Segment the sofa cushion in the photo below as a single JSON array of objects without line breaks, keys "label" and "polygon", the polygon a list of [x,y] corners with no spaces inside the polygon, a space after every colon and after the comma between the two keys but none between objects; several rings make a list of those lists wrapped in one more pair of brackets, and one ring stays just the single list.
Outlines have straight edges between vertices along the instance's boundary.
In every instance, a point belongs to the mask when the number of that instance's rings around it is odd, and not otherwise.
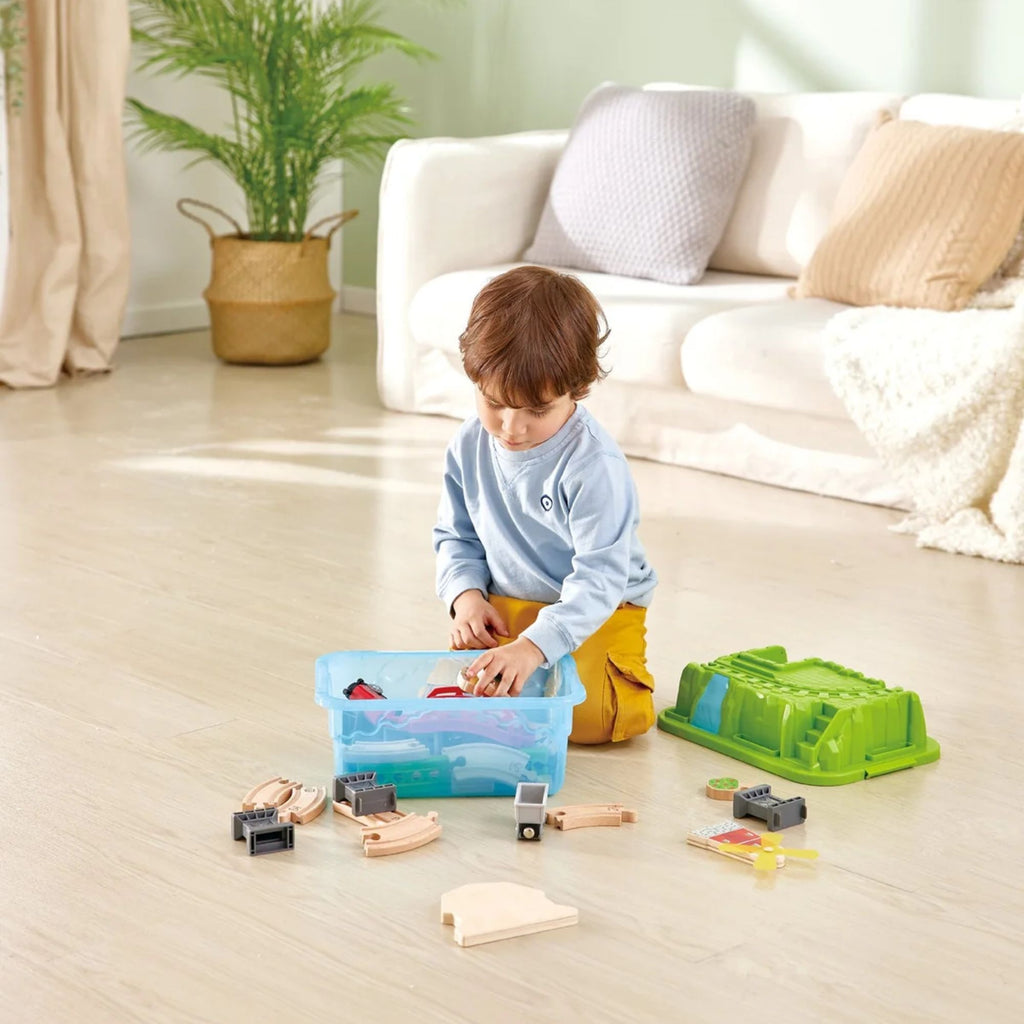
[{"label": "sofa cushion", "polygon": [[774,94],[749,93],[757,109],[750,159],[726,228],[708,264],[711,269],[796,277],[809,260],[825,232],[841,182],[881,110],[896,111],[902,98],[895,94],[874,92]]},{"label": "sofa cushion", "polygon": [[[948,94],[921,94],[910,97],[901,107],[899,115],[901,120],[914,120],[936,125],[961,125],[984,129],[1010,131],[1024,131],[1024,121],[1019,100],[990,99]],[[981,286],[969,305],[981,307],[1008,307],[1014,305],[1024,289],[1024,225],[1019,230],[1011,248],[993,275]]]},{"label": "sofa cushion", "polygon": [[843,406],[829,384],[823,366],[823,330],[830,317],[850,307],[818,298],[748,306],[708,316],[690,330],[681,349],[681,367],[687,388],[697,394],[807,414],[848,418]]},{"label": "sofa cushion", "polygon": [[[626,455],[852,500],[909,509],[906,494],[879,463],[866,441],[849,418],[832,418],[697,395],[685,388],[629,383],[610,378],[596,385],[584,403],[602,425],[615,438]],[[474,414],[473,386],[461,369],[457,357],[434,348],[417,350],[417,412],[463,419]]]},{"label": "sofa cushion", "polygon": [[1007,254],[1024,214],[1024,134],[953,126],[938,126],[907,120],[884,123],[869,136],[844,181],[827,232],[797,284],[798,296],[817,296],[858,305],[885,305],[961,310]]},{"label": "sofa cushion", "polygon": [[[793,304],[784,298],[792,280],[708,272],[698,285],[678,286],[615,275],[581,272],[575,274],[595,294],[605,313],[611,331],[602,354],[602,362],[618,380],[665,385],[683,385],[678,349],[691,326],[711,314],[747,305],[760,304],[774,300],[787,307]],[[474,296],[490,279],[520,264],[516,263],[450,273],[435,278],[420,288],[409,307],[409,326],[417,344],[458,355],[459,336],[465,328]]]},{"label": "sofa cushion", "polygon": [[754,105],[747,97],[726,90],[652,91],[608,84],[592,92],[583,103],[557,167],[533,243],[524,253],[528,261],[652,279],[682,285],[700,279],[726,224],[749,154]]}]

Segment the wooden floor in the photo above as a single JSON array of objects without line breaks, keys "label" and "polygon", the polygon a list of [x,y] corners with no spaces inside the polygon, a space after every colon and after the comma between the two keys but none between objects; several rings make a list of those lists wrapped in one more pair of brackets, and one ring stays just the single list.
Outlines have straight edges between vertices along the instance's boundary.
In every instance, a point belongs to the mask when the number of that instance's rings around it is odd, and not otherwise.
[{"label": "wooden floor", "polygon": [[[384,412],[373,389],[373,321],[341,317],[328,359],[303,368],[271,369],[219,366],[203,334],[124,342],[116,374],[34,393],[0,393],[0,766],[5,791],[0,854],[0,1020],[13,1022],[236,1021],[510,1022],[515,1021],[1015,1021],[1023,1019],[1021,969],[1024,964],[1024,576],[1019,568],[914,549],[912,540],[886,531],[898,514],[649,463],[633,463],[643,509],[642,537],[661,579],[648,625],[658,708],[670,704],[684,663],[777,642],[794,657],[823,656],[919,692],[943,759],[929,766],[839,788],[798,787],[659,731],[615,748],[571,748],[561,803],[619,800],[640,810],[638,825],[547,834],[540,844],[515,842],[510,799],[405,802],[406,809],[440,811],[443,834],[435,844],[396,858],[363,859],[354,826],[332,814],[298,830],[295,852],[251,858],[229,836],[230,814],[248,787],[274,774],[326,785],[333,767],[325,712],[313,702],[313,659],[333,649],[437,649],[445,644],[446,617],[434,597],[430,541],[443,448],[455,422]],[[817,863],[792,862],[771,878],[683,843],[686,829],[720,820],[728,806],[705,799],[703,780],[726,772],[808,798],[807,824],[785,832],[788,843],[820,850]],[[461,950],[438,918],[441,893],[467,882],[521,880],[580,910],[578,927]]]}]

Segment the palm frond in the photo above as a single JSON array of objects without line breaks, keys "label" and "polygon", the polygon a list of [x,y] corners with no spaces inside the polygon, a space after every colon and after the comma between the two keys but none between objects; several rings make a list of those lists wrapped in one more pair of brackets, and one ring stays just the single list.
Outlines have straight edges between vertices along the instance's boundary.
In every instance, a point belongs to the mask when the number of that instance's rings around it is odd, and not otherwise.
[{"label": "palm frond", "polygon": [[230,97],[233,114],[231,129],[222,135],[207,132],[179,118],[136,101],[129,102],[129,115],[136,127],[134,137],[144,149],[195,150],[200,158],[216,161],[232,176],[245,194],[252,237],[299,238],[325,167],[335,159],[365,164],[380,158],[411,122],[392,84],[353,85],[354,72],[367,61],[391,50],[416,59],[431,56],[429,51],[378,24],[379,6],[374,0],[342,0],[322,8],[313,0],[133,0],[133,37],[142,58],[139,68],[162,76],[202,75],[216,82]]},{"label": "palm frond", "polygon": [[318,155],[324,160],[349,159],[361,164],[382,156],[393,142],[404,136],[404,130],[411,122],[403,102],[396,97],[390,84],[359,87],[330,101],[321,120],[314,125],[319,142]]},{"label": "palm frond", "polygon": [[196,151],[205,159],[216,160],[232,172],[238,164],[239,148],[234,141],[224,136],[208,133],[179,117],[161,112],[135,99],[127,99],[128,106],[135,116],[130,135],[142,152],[158,150],[169,151]]}]

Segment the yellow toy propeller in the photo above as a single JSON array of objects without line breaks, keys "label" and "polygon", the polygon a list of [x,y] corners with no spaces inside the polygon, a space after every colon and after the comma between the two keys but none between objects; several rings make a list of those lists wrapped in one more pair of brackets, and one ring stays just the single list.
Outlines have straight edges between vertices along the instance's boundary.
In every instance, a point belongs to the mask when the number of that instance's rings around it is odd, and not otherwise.
[{"label": "yellow toy propeller", "polygon": [[[781,846],[782,837],[774,833],[767,832],[760,835],[760,849],[753,862],[755,870],[764,871],[775,870],[778,865],[777,859],[780,855],[808,859],[818,858],[818,851],[806,849],[789,849]],[[757,848],[749,844],[731,844],[725,843],[716,845],[719,850],[751,855]]]}]

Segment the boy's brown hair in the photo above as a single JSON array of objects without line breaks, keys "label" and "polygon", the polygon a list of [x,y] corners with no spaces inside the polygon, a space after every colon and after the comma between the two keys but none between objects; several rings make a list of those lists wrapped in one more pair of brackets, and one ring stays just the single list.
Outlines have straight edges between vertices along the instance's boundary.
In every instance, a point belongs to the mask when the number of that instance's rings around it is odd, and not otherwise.
[{"label": "boy's brown hair", "polygon": [[538,266],[523,266],[504,273],[490,281],[475,297],[466,329],[459,338],[465,372],[474,383],[494,389],[488,397],[517,408],[539,407],[566,393],[576,400],[587,395],[591,384],[607,375],[598,360],[598,349],[608,335],[605,317],[595,297],[576,277]]}]

